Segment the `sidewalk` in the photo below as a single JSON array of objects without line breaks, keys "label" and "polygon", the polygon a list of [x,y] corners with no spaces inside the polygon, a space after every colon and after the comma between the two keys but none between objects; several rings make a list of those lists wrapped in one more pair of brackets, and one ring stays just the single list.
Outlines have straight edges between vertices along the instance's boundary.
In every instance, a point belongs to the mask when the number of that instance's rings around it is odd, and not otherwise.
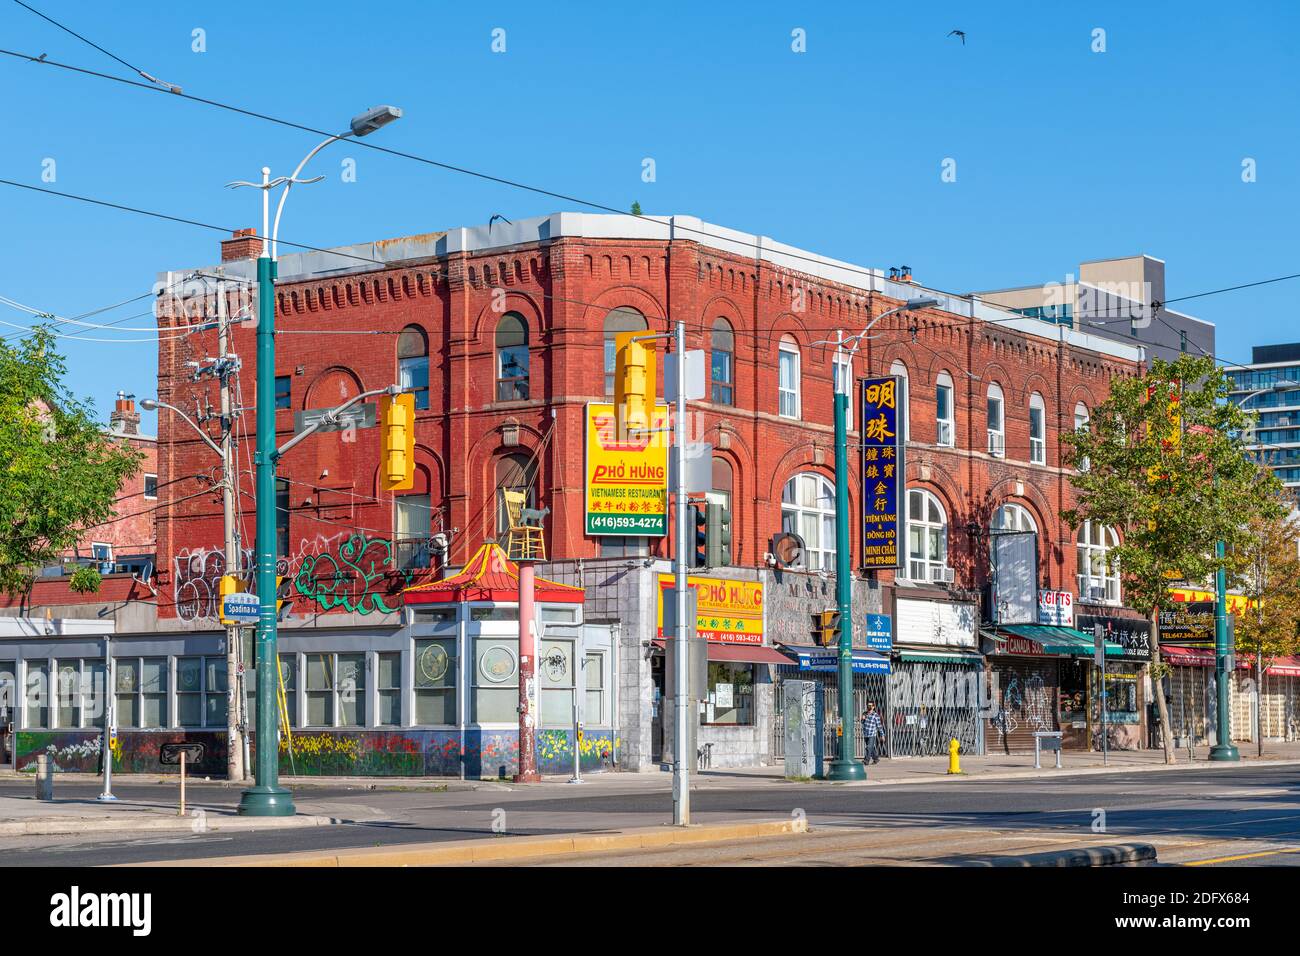
[{"label": "sidewalk", "polygon": [[0,837],[64,835],[127,831],[193,832],[198,833],[221,830],[285,829],[322,826],[346,822],[341,818],[330,814],[328,805],[299,802],[296,816],[279,818],[239,816],[232,806],[215,806],[202,800],[187,804],[185,817],[178,814],[178,804],[123,799],[102,803],[92,799],[57,799],[53,801],[37,801],[34,796],[0,796]]},{"label": "sidewalk", "polygon": [[[1207,746],[1198,747],[1191,762],[1185,750],[1175,752],[1177,763],[1166,766],[1161,750],[1117,751],[1104,758],[1101,753],[1062,752],[1062,769],[1055,768],[1055,754],[1044,753],[1042,769],[1035,769],[1033,754],[961,756],[961,775],[948,775],[948,757],[888,757],[867,768],[868,780],[850,783],[786,780],[782,766],[709,769],[692,773],[692,789],[742,789],[759,786],[867,786],[948,783],[955,785],[972,780],[1044,779],[1093,774],[1195,770],[1230,770],[1255,765],[1300,765],[1300,742],[1266,744],[1264,757],[1257,757],[1251,744],[1238,745],[1242,760],[1236,763],[1209,762]],[[546,777],[539,784],[518,784],[500,779],[469,780],[435,777],[280,776],[280,784],[305,797],[296,801],[301,813],[323,815],[309,809],[313,789],[398,790],[438,792],[522,792],[580,796],[596,787],[602,791],[652,791],[671,787],[671,766],[664,766],[644,772],[604,772],[583,774],[582,785],[571,785],[567,774]],[[113,781],[123,784],[176,784],[176,775],[117,774]],[[220,780],[191,780],[191,792],[201,803],[203,791],[214,788],[243,790],[246,783]],[[86,785],[101,779],[89,774],[63,773],[56,775],[56,794],[61,783]],[[0,783],[15,781],[35,782],[32,774],[0,771]],[[0,796],[0,827],[9,818],[9,799]],[[103,811],[103,805],[91,801],[90,808]],[[218,807],[210,811],[219,815],[229,810]]]}]

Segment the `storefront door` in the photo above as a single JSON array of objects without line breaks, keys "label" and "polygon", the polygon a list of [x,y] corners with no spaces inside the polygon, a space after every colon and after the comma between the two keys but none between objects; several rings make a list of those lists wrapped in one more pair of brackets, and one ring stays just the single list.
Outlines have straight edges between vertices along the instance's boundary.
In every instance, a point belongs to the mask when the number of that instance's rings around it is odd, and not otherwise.
[{"label": "storefront door", "polygon": [[996,713],[987,720],[988,754],[1026,753],[1034,750],[1034,732],[1058,730],[1057,707],[1059,692],[1059,669],[1057,660],[1049,658],[1010,658],[993,661],[991,675],[997,685],[990,688],[990,695],[996,706]]}]

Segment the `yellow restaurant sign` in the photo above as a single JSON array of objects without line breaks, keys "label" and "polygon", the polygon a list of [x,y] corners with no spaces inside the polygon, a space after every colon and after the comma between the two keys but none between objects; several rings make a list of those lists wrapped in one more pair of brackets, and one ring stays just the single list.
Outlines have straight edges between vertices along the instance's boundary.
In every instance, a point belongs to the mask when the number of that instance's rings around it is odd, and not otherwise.
[{"label": "yellow restaurant sign", "polygon": [[[1214,591],[1185,588],[1171,588],[1171,593],[1176,602],[1197,603],[1213,602],[1217,599]],[[1252,606],[1250,600],[1242,595],[1228,593],[1226,597],[1226,609],[1228,613],[1240,613]]]},{"label": "yellow restaurant sign", "polygon": [[586,447],[585,528],[587,535],[662,536],[666,534],[668,474],[668,406],[656,405],[648,432],[622,436],[617,435],[613,403],[590,403],[586,406],[585,423]]},{"label": "yellow restaurant sign", "polygon": [[[763,641],[763,587],[762,583],[693,576],[688,576],[688,586],[696,590],[698,636],[705,639],[729,643],[762,645]],[[662,573],[659,577],[659,589],[656,620],[658,637],[663,639],[664,604],[666,592],[674,586],[674,575]]]}]

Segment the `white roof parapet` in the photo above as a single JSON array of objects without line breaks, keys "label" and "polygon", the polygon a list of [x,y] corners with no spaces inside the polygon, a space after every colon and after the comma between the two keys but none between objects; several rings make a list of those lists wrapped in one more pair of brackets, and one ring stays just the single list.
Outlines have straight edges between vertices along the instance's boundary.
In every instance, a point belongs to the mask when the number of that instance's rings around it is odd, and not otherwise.
[{"label": "white roof parapet", "polygon": [[[995,323],[1002,327],[1049,340],[1063,340],[1071,345],[1135,363],[1144,355],[1138,347],[1043,322],[981,301],[978,296],[960,296],[886,279],[882,270],[864,267],[803,250],[766,237],[711,224],[692,216],[652,216],[575,212],[560,212],[509,223],[502,221],[401,238],[336,247],[326,252],[307,251],[280,256],[279,281],[283,283],[374,270],[377,262],[389,265],[440,258],[453,253],[502,249],[566,237],[654,241],[689,240],[721,252],[752,258],[852,288],[903,300],[923,296],[938,298],[940,310],[962,317]],[[228,276],[252,279],[255,273],[253,260],[242,260],[204,268],[205,273],[222,267]],[[172,282],[178,272],[158,273],[159,282]]]}]

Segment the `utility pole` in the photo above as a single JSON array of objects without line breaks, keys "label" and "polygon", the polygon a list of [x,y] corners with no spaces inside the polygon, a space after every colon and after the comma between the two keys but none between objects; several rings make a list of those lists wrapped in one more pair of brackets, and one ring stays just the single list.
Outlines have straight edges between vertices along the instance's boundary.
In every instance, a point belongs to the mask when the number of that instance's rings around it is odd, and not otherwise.
[{"label": "utility pole", "polygon": [[[1228,666],[1229,656],[1235,653],[1234,648],[1229,647],[1226,614],[1226,571],[1221,565],[1216,572],[1215,628],[1217,713],[1216,726],[1216,742],[1209,755],[1209,760],[1232,762],[1240,760],[1240,755],[1231,738],[1231,719],[1229,711],[1231,671]],[[1220,539],[1216,544],[1216,556],[1221,560],[1225,557],[1225,543]]]},{"label": "utility pole", "polygon": [[674,751],[674,825],[685,826],[690,824],[690,772],[687,762],[695,756],[687,753],[689,738],[687,721],[694,718],[690,713],[690,667],[687,641],[690,633],[686,620],[688,576],[687,563],[689,558],[685,456],[686,391],[685,326],[679,319],[674,327],[674,350],[676,354],[676,414],[673,438],[676,452],[674,470],[676,519],[675,578],[675,704]]},{"label": "utility pole", "polygon": [[[224,281],[218,278],[216,307],[218,330],[218,349],[217,370],[220,400],[223,520],[226,573],[239,578],[241,574],[241,558],[234,517],[235,491],[238,474],[233,462],[233,421],[230,388],[230,378],[237,364],[229,353],[229,322]],[[245,722],[243,718],[244,695],[241,656],[242,629],[236,624],[229,624],[226,629],[227,683],[227,769],[229,781],[239,781],[245,778],[244,748]]]}]

